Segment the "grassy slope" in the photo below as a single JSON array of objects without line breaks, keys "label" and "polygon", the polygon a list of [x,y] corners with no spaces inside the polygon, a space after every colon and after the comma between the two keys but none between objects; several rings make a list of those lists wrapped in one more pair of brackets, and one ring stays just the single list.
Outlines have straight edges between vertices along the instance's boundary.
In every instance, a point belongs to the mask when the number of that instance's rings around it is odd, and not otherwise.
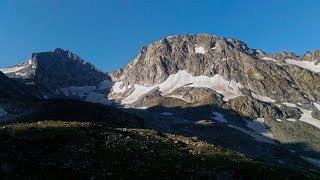
[{"label": "grassy slope", "polygon": [[176,135],[168,135],[149,130],[121,128],[111,128],[104,125],[106,124],[95,124],[83,122],[43,121],[44,122],[22,123],[18,123],[0,127],[0,147],[1,179],[9,179],[21,177],[25,178],[30,177],[42,179],[73,178],[88,178],[95,177],[100,179],[109,178],[163,178],[167,177],[180,179],[203,178],[211,177],[227,179],[233,177],[237,179],[241,177],[247,179],[279,179],[290,178],[304,179],[303,175],[297,173],[290,170],[255,161],[241,156],[223,148],[207,144],[194,138],[189,138]]}]

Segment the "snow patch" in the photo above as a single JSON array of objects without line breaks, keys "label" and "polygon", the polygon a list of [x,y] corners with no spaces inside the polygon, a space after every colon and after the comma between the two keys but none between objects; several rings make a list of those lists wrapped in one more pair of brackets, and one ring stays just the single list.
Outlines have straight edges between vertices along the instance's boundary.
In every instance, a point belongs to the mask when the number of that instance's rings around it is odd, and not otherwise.
[{"label": "snow patch", "polygon": [[215,123],[213,121],[207,120],[200,120],[198,121],[197,121],[193,124],[196,125],[209,126],[213,125]]},{"label": "snow patch", "polygon": [[104,94],[103,94],[96,92],[90,92],[86,98],[86,101],[95,103],[106,104],[104,105],[109,105],[113,102],[109,100],[108,100],[106,95]]},{"label": "snow patch", "polygon": [[275,61],[276,63],[276,60],[272,58],[267,57],[263,57],[260,59],[264,60]]},{"label": "snow patch", "polygon": [[225,120],[224,115],[218,112],[213,112],[212,114],[214,115],[213,119],[221,123],[228,123],[226,119]]},{"label": "snow patch", "polygon": [[146,110],[149,108],[147,107],[135,107],[135,109]]},{"label": "snow patch", "polygon": [[320,159],[316,159],[308,157],[302,156],[300,156],[301,158],[316,166],[320,167]]},{"label": "snow patch", "polygon": [[316,61],[311,62],[307,61],[302,61],[291,59],[285,59],[284,61],[289,64],[295,65],[308,70],[313,72],[318,73],[320,72],[320,64],[317,64],[316,66]]},{"label": "snow patch", "polygon": [[22,66],[19,66],[21,67],[15,67],[0,69],[1,73],[2,72],[5,74],[16,72],[26,67]]},{"label": "snow patch", "polygon": [[263,136],[255,132],[252,132],[240,127],[229,124],[227,125],[230,127],[236,129],[254,138],[254,140],[261,142],[272,144],[275,144],[276,146],[276,142],[271,138]]},{"label": "snow patch", "polygon": [[120,88],[123,82],[121,81],[122,82],[117,82],[113,85],[112,90],[113,93],[123,93],[126,89],[126,87],[124,87]]},{"label": "snow patch", "polygon": [[207,88],[211,89],[224,96],[223,100],[228,101],[231,99],[241,96],[242,94],[240,90],[240,89],[244,87],[239,83],[236,82],[232,80],[230,81],[225,80],[223,77],[218,74],[217,74],[212,77],[204,76],[191,76],[193,75],[184,70],[181,70],[177,73],[169,76],[166,81],[159,85],[160,89],[159,90],[164,94],[168,94],[175,90],[176,89],[182,87],[190,87]]},{"label": "snow patch", "polygon": [[164,112],[160,113],[161,115],[168,116],[172,116],[173,114],[174,113],[167,112]]},{"label": "snow patch", "polygon": [[269,129],[264,123],[264,119],[262,118],[257,118],[259,119],[250,120],[246,120],[246,126],[251,129],[257,132],[262,135],[273,139],[274,137],[272,133],[271,133]]},{"label": "snow patch", "polygon": [[292,103],[285,102],[281,103],[289,107],[297,107],[297,105]]},{"label": "snow patch", "polygon": [[315,103],[313,103],[316,108],[320,111],[320,104],[318,104],[314,102]]},{"label": "snow patch", "polygon": [[120,102],[123,104],[131,104],[138,100],[139,98],[150,91],[154,88],[154,86],[152,87],[148,87],[135,84],[134,87],[134,91],[127,97]]},{"label": "snow patch", "polygon": [[1,106],[0,109],[0,117],[7,115],[7,113]]},{"label": "snow patch", "polygon": [[319,129],[320,129],[320,121],[317,119],[313,118],[311,114],[312,114],[312,111],[306,110],[307,109],[298,108],[304,113],[301,116],[301,118],[299,120],[303,122],[307,123],[316,127]]},{"label": "snow patch", "polygon": [[159,86],[159,90],[162,94],[164,96],[172,92],[176,89],[182,87],[188,87],[207,88],[211,89],[224,96],[223,101],[229,101],[229,100],[237,97],[242,96],[240,89],[244,87],[241,84],[234,81],[233,80],[229,81],[226,80],[221,76],[217,74],[212,77],[204,76],[194,76],[186,71],[185,70],[181,70],[174,74],[170,75],[163,83],[150,87],[139,85],[134,85],[135,90],[126,98],[121,103],[128,104],[133,103],[139,99],[143,95],[147,93],[153,89]]},{"label": "snow patch", "polygon": [[252,92],[251,93],[252,97],[255,99],[259,100],[263,102],[273,103],[277,101],[269,97],[265,96],[258,95]]},{"label": "snow patch", "polygon": [[205,51],[203,47],[198,47],[200,46],[195,45],[195,53],[205,54]]}]

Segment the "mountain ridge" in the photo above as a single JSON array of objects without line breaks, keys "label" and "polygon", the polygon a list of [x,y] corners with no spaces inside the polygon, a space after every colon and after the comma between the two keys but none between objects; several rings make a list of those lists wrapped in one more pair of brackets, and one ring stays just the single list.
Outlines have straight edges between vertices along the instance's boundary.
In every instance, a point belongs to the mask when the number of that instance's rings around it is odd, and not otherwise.
[{"label": "mountain ridge", "polygon": [[[170,36],[142,48],[138,56],[122,69],[109,73],[102,72],[89,63],[69,51],[57,48],[52,52],[34,53],[31,60],[11,68],[12,72],[6,74],[13,79],[28,86],[37,86],[32,90],[37,93],[40,99],[52,99],[56,98],[71,99],[76,99],[115,106],[123,110],[137,115],[144,120],[147,128],[169,132],[202,137],[206,140],[223,145],[229,145],[225,142],[235,143],[230,147],[244,154],[255,155],[260,158],[269,157],[264,160],[277,159],[287,162],[288,158],[277,155],[278,148],[284,151],[293,150],[304,157],[319,159],[320,145],[320,139],[315,137],[320,136],[320,78],[319,51],[309,52],[302,56],[287,52],[267,54],[261,50],[251,49],[242,41],[205,34],[187,35]],[[242,141],[237,142],[231,140],[236,134]],[[248,149],[243,142],[256,145]],[[293,165],[295,161],[302,160],[298,157],[294,160],[286,163]],[[223,136],[210,132],[220,132],[229,136]],[[303,142],[305,144],[296,144],[287,146],[293,142]],[[198,128],[207,129],[202,131]]]}]

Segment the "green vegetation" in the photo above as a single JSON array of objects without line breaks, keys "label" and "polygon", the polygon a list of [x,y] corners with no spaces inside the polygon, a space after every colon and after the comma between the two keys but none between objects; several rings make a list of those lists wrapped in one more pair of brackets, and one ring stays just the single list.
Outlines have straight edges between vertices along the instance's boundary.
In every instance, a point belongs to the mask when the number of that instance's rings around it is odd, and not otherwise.
[{"label": "green vegetation", "polygon": [[103,123],[48,121],[43,122],[21,123],[0,126],[0,147],[1,179],[23,178],[28,179],[54,179],[61,178],[65,179],[92,178],[99,179],[122,178],[126,179],[137,178],[176,178],[180,179],[217,178],[227,179],[231,178],[256,179],[305,179],[303,175],[287,169],[274,166],[247,158],[228,150],[200,141],[196,137],[191,138],[175,135],[165,134],[150,130],[141,129],[115,128],[108,127]]}]

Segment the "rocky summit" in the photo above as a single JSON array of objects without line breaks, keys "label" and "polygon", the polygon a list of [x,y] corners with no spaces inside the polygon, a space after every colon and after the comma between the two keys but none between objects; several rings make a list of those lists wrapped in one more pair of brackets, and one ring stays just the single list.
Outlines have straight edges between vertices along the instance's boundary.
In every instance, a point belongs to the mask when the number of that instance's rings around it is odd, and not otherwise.
[{"label": "rocky summit", "polygon": [[[155,130],[161,133],[176,134],[184,136],[196,137],[207,143],[228,149],[239,154],[278,166],[292,169],[298,172],[307,172],[308,176],[318,176],[320,171],[320,50],[309,52],[301,56],[288,52],[268,54],[261,50],[249,48],[244,42],[235,39],[219,37],[207,34],[169,36],[142,48],[138,56],[125,67],[114,72],[103,72],[73,53],[67,50],[57,49],[51,52],[34,53],[30,60],[12,67],[0,69],[4,74],[0,73],[0,118],[2,122],[9,123],[48,120],[62,120],[67,121],[69,117],[74,121],[88,119],[91,123],[104,121],[115,118],[132,125],[139,121],[139,127]],[[67,114],[71,111],[78,111],[73,106],[79,107],[83,113],[88,109],[90,116],[84,114],[80,116],[69,116],[65,119],[54,118],[53,114]],[[96,107],[93,103],[98,103],[101,110],[94,113]],[[124,134],[118,130],[107,129],[113,133]],[[131,129],[128,137],[131,138],[131,132],[138,132]],[[99,115],[108,112],[111,116]],[[100,106],[111,108],[107,111]],[[126,142],[120,141],[121,146]],[[58,108],[63,105],[63,110]],[[118,113],[109,113],[114,111]]]}]

